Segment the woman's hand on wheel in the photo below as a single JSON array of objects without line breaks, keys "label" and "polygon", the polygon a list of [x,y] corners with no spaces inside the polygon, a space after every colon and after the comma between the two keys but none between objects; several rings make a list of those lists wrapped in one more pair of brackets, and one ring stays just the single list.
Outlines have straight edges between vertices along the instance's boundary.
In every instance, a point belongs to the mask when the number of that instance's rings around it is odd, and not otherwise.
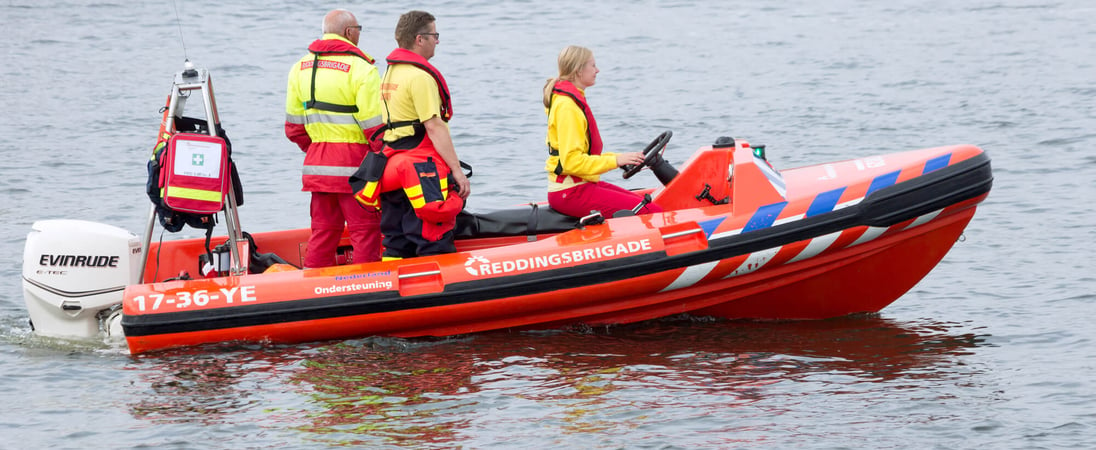
[{"label": "woman's hand on wheel", "polygon": [[616,161],[617,167],[621,167],[627,165],[635,165],[642,164],[644,160],[644,155],[640,152],[631,152],[627,153],[621,153],[616,155]]}]

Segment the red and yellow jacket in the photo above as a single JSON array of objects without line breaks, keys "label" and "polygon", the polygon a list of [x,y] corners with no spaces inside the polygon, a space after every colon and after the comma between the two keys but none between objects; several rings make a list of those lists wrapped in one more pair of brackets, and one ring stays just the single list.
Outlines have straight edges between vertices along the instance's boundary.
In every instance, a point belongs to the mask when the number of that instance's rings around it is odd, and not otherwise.
[{"label": "red and yellow jacket", "polygon": [[370,142],[369,137],[382,125],[380,95],[380,78],[373,59],[343,37],[335,34],[325,34],[322,39],[313,42],[309,47],[309,54],[301,58],[290,70],[287,85],[285,135],[306,153],[302,178],[304,191],[346,193],[352,192],[348,180],[370,150],[379,150],[381,142]]}]

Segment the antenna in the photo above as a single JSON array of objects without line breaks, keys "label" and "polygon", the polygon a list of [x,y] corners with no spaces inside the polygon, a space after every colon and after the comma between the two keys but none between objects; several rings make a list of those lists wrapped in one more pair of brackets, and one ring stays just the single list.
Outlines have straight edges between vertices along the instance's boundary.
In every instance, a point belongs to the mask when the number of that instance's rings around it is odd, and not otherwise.
[{"label": "antenna", "polygon": [[180,40],[183,49],[184,55],[184,61],[189,62],[187,51],[183,34],[183,30],[181,24],[181,20],[178,9],[177,1],[173,0],[172,3],[176,17],[177,26],[179,30]]},{"label": "antenna", "polygon": [[178,10],[177,1],[173,0],[172,4],[175,12],[177,25],[179,30],[180,40],[184,53],[184,69],[182,73],[183,76],[189,78],[195,77],[199,74],[194,68],[193,64],[189,60],[187,53],[181,22],[181,18]]}]

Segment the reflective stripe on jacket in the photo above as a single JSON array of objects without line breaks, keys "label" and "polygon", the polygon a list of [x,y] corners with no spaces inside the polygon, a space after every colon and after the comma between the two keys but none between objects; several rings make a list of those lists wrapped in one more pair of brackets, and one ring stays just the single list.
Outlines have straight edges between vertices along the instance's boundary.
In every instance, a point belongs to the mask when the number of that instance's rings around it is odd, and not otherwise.
[{"label": "reflective stripe on jacket", "polygon": [[373,59],[343,37],[335,34],[326,34],[309,46],[309,54],[301,58],[290,70],[287,85],[285,134],[306,153],[302,178],[304,191],[350,193],[349,179],[370,149],[379,149],[380,143],[371,143],[367,138],[381,123],[380,78]]}]

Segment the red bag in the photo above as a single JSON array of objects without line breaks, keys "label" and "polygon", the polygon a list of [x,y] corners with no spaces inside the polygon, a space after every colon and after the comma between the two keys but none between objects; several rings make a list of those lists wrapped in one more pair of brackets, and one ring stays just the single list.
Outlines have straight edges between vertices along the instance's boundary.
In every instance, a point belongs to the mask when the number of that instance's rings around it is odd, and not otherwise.
[{"label": "red bag", "polygon": [[229,172],[228,151],[225,141],[219,137],[200,134],[178,133],[169,138],[161,169],[162,198],[164,205],[174,210],[202,214],[214,214],[221,210],[229,184]]}]

